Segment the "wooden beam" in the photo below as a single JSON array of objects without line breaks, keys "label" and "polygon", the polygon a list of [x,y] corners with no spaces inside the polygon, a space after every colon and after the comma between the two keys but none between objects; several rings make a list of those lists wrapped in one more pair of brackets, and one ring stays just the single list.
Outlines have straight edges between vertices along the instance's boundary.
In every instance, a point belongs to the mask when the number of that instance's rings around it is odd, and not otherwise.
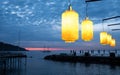
[{"label": "wooden beam", "polygon": [[117,24],[110,24],[107,26],[111,26],[120,25],[120,23],[115,23]]},{"label": "wooden beam", "polygon": [[112,19],[116,18],[120,18],[120,16],[116,16],[112,17],[103,19],[103,21]]},{"label": "wooden beam", "polygon": [[116,31],[120,30],[120,29],[112,29],[112,31]]},{"label": "wooden beam", "polygon": [[85,0],[85,2],[92,2],[101,1],[103,0]]}]

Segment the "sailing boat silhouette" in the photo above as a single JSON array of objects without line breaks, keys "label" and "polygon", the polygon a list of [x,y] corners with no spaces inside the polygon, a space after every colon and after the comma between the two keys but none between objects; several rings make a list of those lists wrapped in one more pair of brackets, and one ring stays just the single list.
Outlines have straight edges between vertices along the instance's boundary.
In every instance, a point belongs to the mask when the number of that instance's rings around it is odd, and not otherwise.
[{"label": "sailing boat silhouette", "polygon": [[49,49],[49,47],[44,46],[44,50],[42,52],[48,53],[46,52],[51,52]]}]

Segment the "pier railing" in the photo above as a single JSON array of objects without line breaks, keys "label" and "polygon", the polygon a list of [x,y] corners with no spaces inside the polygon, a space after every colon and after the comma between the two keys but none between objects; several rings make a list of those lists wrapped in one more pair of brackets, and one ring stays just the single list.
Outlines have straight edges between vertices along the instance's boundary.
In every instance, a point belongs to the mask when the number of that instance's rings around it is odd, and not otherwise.
[{"label": "pier railing", "polygon": [[7,71],[19,70],[26,66],[26,60],[27,56],[25,54],[19,53],[14,53],[4,52],[0,52],[0,73],[3,75],[5,75],[3,74],[7,72],[5,71]]}]

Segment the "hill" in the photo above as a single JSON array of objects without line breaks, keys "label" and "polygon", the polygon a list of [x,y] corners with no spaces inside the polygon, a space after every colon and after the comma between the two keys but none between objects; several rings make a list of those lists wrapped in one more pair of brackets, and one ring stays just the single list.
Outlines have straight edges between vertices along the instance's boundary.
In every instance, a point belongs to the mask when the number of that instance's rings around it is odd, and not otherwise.
[{"label": "hill", "polygon": [[1,42],[0,43],[0,51],[25,51],[27,50],[18,46],[16,46],[9,44]]}]

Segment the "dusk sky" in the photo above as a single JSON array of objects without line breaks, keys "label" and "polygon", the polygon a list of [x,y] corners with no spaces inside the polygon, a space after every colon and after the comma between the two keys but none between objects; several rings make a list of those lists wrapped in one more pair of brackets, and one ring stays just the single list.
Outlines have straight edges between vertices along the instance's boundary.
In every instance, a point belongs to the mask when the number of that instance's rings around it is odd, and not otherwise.
[{"label": "dusk sky", "polygon": [[[116,16],[120,16],[120,0],[104,0],[96,2],[90,3],[88,5],[88,14],[89,18],[93,21],[94,25],[94,38],[93,40],[89,42],[85,42],[81,40],[81,32],[79,40],[74,43],[71,43],[67,44],[62,40],[61,39],[61,15],[68,7],[68,0],[0,0],[0,42],[2,42],[9,43],[14,45],[18,45],[18,41],[20,42],[19,46],[26,48],[40,48],[45,46],[51,48],[59,48],[68,49],[66,48],[73,49],[77,49],[75,50],[84,49],[120,49],[120,30],[116,31],[112,31],[112,29],[120,29],[120,25],[107,27],[109,26],[106,25],[116,23],[120,23],[120,18],[117,18],[112,20],[104,21],[105,31],[109,32],[116,40],[116,47],[113,48],[107,45],[108,46],[104,46],[100,44],[99,43],[99,34],[102,30],[102,19],[111,17]],[[74,10],[79,13],[79,18],[80,18],[79,22],[81,27],[81,23],[85,18],[85,1],[83,0],[71,0],[72,5],[73,9]]]}]

